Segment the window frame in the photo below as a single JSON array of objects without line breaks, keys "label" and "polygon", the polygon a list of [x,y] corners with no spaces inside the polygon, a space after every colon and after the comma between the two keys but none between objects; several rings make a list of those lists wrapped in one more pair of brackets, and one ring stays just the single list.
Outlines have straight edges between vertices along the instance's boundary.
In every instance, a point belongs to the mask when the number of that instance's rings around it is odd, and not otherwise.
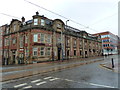
[{"label": "window frame", "polygon": [[[41,56],[45,56],[45,47],[41,47],[40,48],[40,56]],[[41,50],[41,48],[43,48],[43,50]],[[43,53],[43,55],[41,53],[42,51]]]},{"label": "window frame", "polygon": [[41,19],[41,26],[45,26],[45,20],[43,19]]},{"label": "window frame", "polygon": [[35,24],[33,25],[38,25],[38,18],[35,18],[33,23]]},{"label": "window frame", "polygon": [[33,42],[38,42],[38,34],[34,34],[33,37]]},{"label": "window frame", "polygon": [[[51,55],[51,49],[52,48],[48,47],[46,49],[46,55],[49,56]],[[48,51],[48,49],[49,49],[49,50]],[[49,53],[49,54],[48,55],[48,53]]]},{"label": "window frame", "polygon": [[[35,47],[33,49],[33,56],[36,56],[38,55],[38,49],[39,48]],[[35,54],[36,52],[36,55]]]},{"label": "window frame", "polygon": [[[45,42],[45,34],[41,33],[40,36],[40,42],[43,43]],[[43,36],[42,37],[42,35],[43,35]]]}]

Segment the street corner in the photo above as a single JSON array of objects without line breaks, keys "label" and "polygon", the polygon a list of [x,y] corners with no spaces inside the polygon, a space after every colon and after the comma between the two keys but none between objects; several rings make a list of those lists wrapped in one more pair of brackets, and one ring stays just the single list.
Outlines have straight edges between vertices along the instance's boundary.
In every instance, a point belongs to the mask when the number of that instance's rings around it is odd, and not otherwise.
[{"label": "street corner", "polygon": [[112,71],[118,73],[118,65],[114,66],[114,68],[112,68],[112,64],[108,63],[102,63],[104,64],[100,64],[100,67],[104,68],[104,69]]},{"label": "street corner", "polygon": [[106,69],[113,70],[113,68],[105,64],[100,64],[100,66]]}]

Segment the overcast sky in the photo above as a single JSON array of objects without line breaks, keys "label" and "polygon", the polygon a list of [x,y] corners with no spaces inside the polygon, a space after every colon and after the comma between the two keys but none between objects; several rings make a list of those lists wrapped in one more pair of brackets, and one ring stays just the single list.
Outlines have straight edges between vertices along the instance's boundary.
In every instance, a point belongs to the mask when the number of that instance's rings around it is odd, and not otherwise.
[{"label": "overcast sky", "polygon": [[[120,0],[26,0],[52,11],[61,15],[72,20],[90,28],[86,28],[71,21],[67,22],[67,24],[75,28],[77,28],[81,30],[84,30],[91,34],[96,33],[107,31],[109,31],[113,33],[114,34],[118,34],[118,1]],[[2,0],[0,3],[0,13],[2,13],[18,17],[19,18],[21,18],[23,15],[26,19],[26,21],[33,18],[31,17],[36,14],[35,13],[37,10],[41,16],[42,15],[43,15],[53,20],[57,18],[62,19],[65,23],[67,19],[61,17],[49,12],[45,10],[35,6],[29,3],[24,0]],[[8,23],[9,24],[12,19],[12,18],[16,19],[13,17],[11,17],[1,14],[0,15],[0,26]],[[88,29],[91,28],[93,29]]]}]

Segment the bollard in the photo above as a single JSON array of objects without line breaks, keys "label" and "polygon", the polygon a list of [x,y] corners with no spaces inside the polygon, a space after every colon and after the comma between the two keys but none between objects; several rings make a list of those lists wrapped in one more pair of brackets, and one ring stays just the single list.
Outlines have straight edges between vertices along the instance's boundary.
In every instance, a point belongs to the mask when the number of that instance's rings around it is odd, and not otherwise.
[{"label": "bollard", "polygon": [[111,61],[112,59],[112,68],[114,68],[114,62],[112,57]]}]

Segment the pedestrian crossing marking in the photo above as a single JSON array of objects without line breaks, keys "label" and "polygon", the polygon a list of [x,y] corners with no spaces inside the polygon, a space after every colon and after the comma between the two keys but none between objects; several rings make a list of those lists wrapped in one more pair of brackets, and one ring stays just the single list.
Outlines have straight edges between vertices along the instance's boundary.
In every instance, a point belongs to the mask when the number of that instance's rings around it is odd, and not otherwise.
[{"label": "pedestrian crossing marking", "polygon": [[41,81],[41,79],[36,80],[30,82],[32,83],[35,83]]},{"label": "pedestrian crossing marking", "polygon": [[55,79],[51,79],[48,81],[53,81],[61,78],[53,78]]},{"label": "pedestrian crossing marking", "polygon": [[51,77],[48,77],[44,78],[45,80],[48,79],[53,78]]},{"label": "pedestrian crossing marking", "polygon": [[40,85],[48,82],[44,81],[42,82],[38,83],[35,85]]},{"label": "pedestrian crossing marking", "polygon": [[32,86],[25,86],[27,87],[23,87],[23,89],[32,88]]},{"label": "pedestrian crossing marking", "polygon": [[64,79],[67,81],[72,81],[74,80]]},{"label": "pedestrian crossing marking", "polygon": [[15,88],[27,85],[27,83],[22,83],[24,84],[20,84],[13,87]]}]

